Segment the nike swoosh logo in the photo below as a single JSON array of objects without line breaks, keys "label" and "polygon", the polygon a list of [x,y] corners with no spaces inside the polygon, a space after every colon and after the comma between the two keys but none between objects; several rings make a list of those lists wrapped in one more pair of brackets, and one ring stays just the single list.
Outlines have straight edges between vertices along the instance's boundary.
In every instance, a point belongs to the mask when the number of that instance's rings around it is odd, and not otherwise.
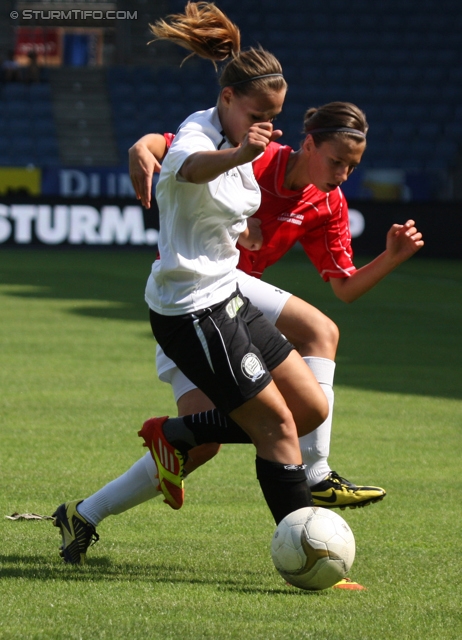
[{"label": "nike swoosh logo", "polygon": [[337,499],[336,495],[334,490],[333,489],[330,497],[323,497],[316,494],[316,492],[314,493],[313,498],[319,501],[325,502],[328,503],[335,503]]}]

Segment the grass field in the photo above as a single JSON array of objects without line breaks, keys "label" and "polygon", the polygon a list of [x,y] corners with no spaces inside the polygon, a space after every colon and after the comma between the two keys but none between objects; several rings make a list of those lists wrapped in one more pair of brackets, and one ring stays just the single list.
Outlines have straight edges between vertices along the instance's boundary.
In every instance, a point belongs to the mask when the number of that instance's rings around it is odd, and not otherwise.
[{"label": "grass field", "polygon": [[312,302],[338,322],[341,333],[335,388],[337,394],[330,466],[353,481],[383,485],[389,492],[384,502],[362,509],[341,512],[356,534],[357,554],[350,576],[367,587],[367,592],[325,591],[311,594],[286,586],[272,566],[268,548],[274,527],[254,474],[254,449],[243,445],[225,446],[221,454],[187,480],[186,503],[181,512],[174,512],[158,499],[100,524],[101,541],[90,550],[87,567],[63,566],[58,555],[59,533],[48,521],[10,521],[3,517],[14,512],[49,514],[63,501],[86,496],[127,469],[144,452],[136,432],[149,415],[175,413],[169,388],[156,380],[153,342],[142,295],[152,256],[147,252],[2,250],[0,254],[0,537],[0,638],[67,639],[127,638],[164,640],[241,639],[389,640],[459,640],[462,636],[461,448],[462,438],[462,262],[414,258],[358,302],[344,306],[297,252],[269,271],[267,279]]}]

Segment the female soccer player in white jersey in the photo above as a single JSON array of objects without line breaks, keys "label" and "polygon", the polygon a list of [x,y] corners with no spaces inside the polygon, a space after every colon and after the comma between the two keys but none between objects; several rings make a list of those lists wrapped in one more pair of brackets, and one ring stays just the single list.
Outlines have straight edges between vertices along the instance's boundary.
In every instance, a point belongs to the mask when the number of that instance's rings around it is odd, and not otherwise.
[{"label": "female soccer player in white jersey", "polygon": [[[185,12],[157,22],[151,29],[156,37],[174,40],[197,54],[215,61],[231,58],[220,74],[221,90],[216,107],[189,117],[180,127],[163,164],[157,189],[160,218],[159,257],[154,263],[146,289],[153,334],[165,352],[176,364],[214,403],[213,420],[204,421],[201,414],[172,419],[154,418],[146,421],[140,433],[154,458],[159,478],[159,486],[168,504],[176,510],[182,506],[184,497],[183,464],[189,450],[203,443],[251,442],[255,445],[257,477],[266,501],[276,523],[292,511],[313,504],[306,479],[298,438],[319,426],[328,414],[328,403],[318,383],[298,352],[238,289],[236,265],[240,256],[235,244],[246,225],[246,220],[259,208],[261,195],[250,164],[282,132],[274,131],[270,121],[281,111],[287,88],[279,62],[262,48],[241,52],[239,31],[215,5],[206,3],[188,3]],[[63,541],[62,555],[68,562],[81,562],[86,550],[78,511],[68,503],[60,506],[55,513],[55,524],[60,527]]]}]

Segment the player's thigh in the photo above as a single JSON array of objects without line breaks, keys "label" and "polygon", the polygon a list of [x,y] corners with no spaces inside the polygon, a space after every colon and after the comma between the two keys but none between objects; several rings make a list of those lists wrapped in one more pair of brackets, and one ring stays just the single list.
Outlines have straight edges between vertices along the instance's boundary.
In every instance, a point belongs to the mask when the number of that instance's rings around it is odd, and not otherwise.
[{"label": "player's thigh", "polygon": [[331,359],[335,358],[339,337],[338,327],[331,319],[314,306],[295,296],[290,296],[283,307],[276,322],[276,326],[298,350],[302,356],[312,356],[323,357]]},{"label": "player's thigh", "polygon": [[328,405],[326,396],[312,372],[297,352],[293,350],[286,359],[271,372],[274,382],[284,398],[294,418],[300,436],[305,435],[319,426],[326,418],[328,414]]}]

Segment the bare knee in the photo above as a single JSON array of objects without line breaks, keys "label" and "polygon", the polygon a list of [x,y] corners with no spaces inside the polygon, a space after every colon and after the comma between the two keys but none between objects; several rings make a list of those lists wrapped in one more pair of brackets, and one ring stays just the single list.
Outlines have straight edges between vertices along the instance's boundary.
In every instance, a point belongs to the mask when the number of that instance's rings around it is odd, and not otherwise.
[{"label": "bare knee", "polygon": [[319,388],[320,393],[316,393],[316,397],[311,397],[309,401],[294,412],[294,417],[296,422],[298,435],[300,437],[313,431],[323,423],[327,419],[329,412],[329,407],[327,399],[321,388]]},{"label": "bare knee", "polygon": [[272,382],[255,397],[230,413],[230,417],[238,423],[249,435],[257,450],[258,455],[266,459],[287,463],[300,464],[301,457],[296,426],[292,413],[279,392],[274,382]]},{"label": "bare knee", "polygon": [[298,343],[294,345],[302,356],[307,356],[324,357],[334,361],[339,341],[339,330],[335,322],[323,314],[320,314],[320,320],[315,327],[311,327],[299,338]]},{"label": "bare knee", "polygon": [[325,320],[322,327],[322,340],[328,350],[329,350],[333,353],[333,357],[330,359],[334,359],[337,349],[339,341],[339,329],[335,322],[326,316],[324,316]]},{"label": "bare knee", "polygon": [[282,441],[290,442],[296,440],[298,436],[296,426],[292,414],[288,408],[284,406],[275,414],[266,420],[260,425],[258,430],[254,434],[254,442],[257,447],[263,442],[276,444]]},{"label": "bare knee", "polygon": [[334,360],[339,339],[339,331],[337,325],[331,319],[316,308],[293,295],[286,303],[276,323],[277,327],[297,349],[302,356],[322,357]]}]

